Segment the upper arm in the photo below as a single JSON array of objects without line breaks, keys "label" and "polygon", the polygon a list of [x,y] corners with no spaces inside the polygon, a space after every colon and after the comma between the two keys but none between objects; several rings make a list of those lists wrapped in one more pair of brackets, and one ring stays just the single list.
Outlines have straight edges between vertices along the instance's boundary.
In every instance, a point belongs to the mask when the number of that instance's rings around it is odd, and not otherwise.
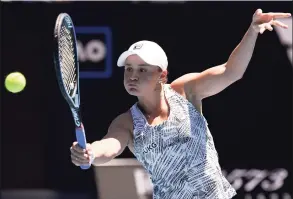
[{"label": "upper arm", "polygon": [[131,140],[131,135],[130,131],[131,119],[129,115],[129,113],[123,113],[114,119],[110,125],[107,133],[104,137],[103,140],[108,140],[111,145],[117,150],[115,154],[116,154],[116,156],[120,155]]},{"label": "upper arm", "polygon": [[186,92],[197,97],[197,99],[202,99],[216,94],[220,92],[236,81],[238,79],[235,79],[233,75],[227,70],[226,69],[226,64],[222,64],[214,67],[212,67],[200,73],[190,73],[188,77],[189,78],[184,78],[183,83],[184,81],[184,88]]},{"label": "upper arm", "polygon": [[197,77],[200,73],[189,73],[187,74],[186,74],[178,78],[171,83],[171,87],[177,92],[186,98],[187,98],[186,93],[187,95],[186,83],[191,81],[193,79]]}]

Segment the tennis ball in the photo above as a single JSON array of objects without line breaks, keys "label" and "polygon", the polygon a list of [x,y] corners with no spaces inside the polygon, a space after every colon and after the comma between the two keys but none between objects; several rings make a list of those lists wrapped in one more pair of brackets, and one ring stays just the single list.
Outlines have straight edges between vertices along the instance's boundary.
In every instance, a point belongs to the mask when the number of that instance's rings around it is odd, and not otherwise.
[{"label": "tennis ball", "polygon": [[26,80],[24,76],[24,75],[19,72],[11,72],[5,79],[5,86],[8,91],[13,93],[17,93],[22,91],[25,88],[26,84]]}]

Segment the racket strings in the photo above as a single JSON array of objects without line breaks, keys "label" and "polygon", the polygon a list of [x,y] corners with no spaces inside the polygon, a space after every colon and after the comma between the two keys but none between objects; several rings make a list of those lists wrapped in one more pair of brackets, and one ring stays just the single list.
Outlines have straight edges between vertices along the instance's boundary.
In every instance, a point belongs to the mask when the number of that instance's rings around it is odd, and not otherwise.
[{"label": "racket strings", "polygon": [[76,76],[75,59],[75,55],[74,51],[73,40],[70,31],[64,26],[62,26],[60,33],[59,47],[60,63],[62,77],[64,84],[65,88],[69,95],[75,94],[74,90],[76,83]]}]

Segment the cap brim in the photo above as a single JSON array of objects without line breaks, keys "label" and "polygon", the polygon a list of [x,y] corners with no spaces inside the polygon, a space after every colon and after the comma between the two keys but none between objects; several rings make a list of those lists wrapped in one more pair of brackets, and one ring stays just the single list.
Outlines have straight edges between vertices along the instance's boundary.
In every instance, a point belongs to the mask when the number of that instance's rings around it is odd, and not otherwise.
[{"label": "cap brim", "polygon": [[122,53],[118,59],[117,64],[118,68],[119,67],[125,66],[125,62],[127,58],[131,55],[132,55],[136,54],[137,56],[137,53],[129,51],[126,51]]}]

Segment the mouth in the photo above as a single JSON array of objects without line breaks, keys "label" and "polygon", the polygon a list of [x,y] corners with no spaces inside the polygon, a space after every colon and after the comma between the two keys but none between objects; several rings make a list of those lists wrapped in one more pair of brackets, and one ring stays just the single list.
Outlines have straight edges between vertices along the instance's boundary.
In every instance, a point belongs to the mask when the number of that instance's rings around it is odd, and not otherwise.
[{"label": "mouth", "polygon": [[128,86],[131,87],[137,87],[137,84],[135,84],[129,83]]}]

